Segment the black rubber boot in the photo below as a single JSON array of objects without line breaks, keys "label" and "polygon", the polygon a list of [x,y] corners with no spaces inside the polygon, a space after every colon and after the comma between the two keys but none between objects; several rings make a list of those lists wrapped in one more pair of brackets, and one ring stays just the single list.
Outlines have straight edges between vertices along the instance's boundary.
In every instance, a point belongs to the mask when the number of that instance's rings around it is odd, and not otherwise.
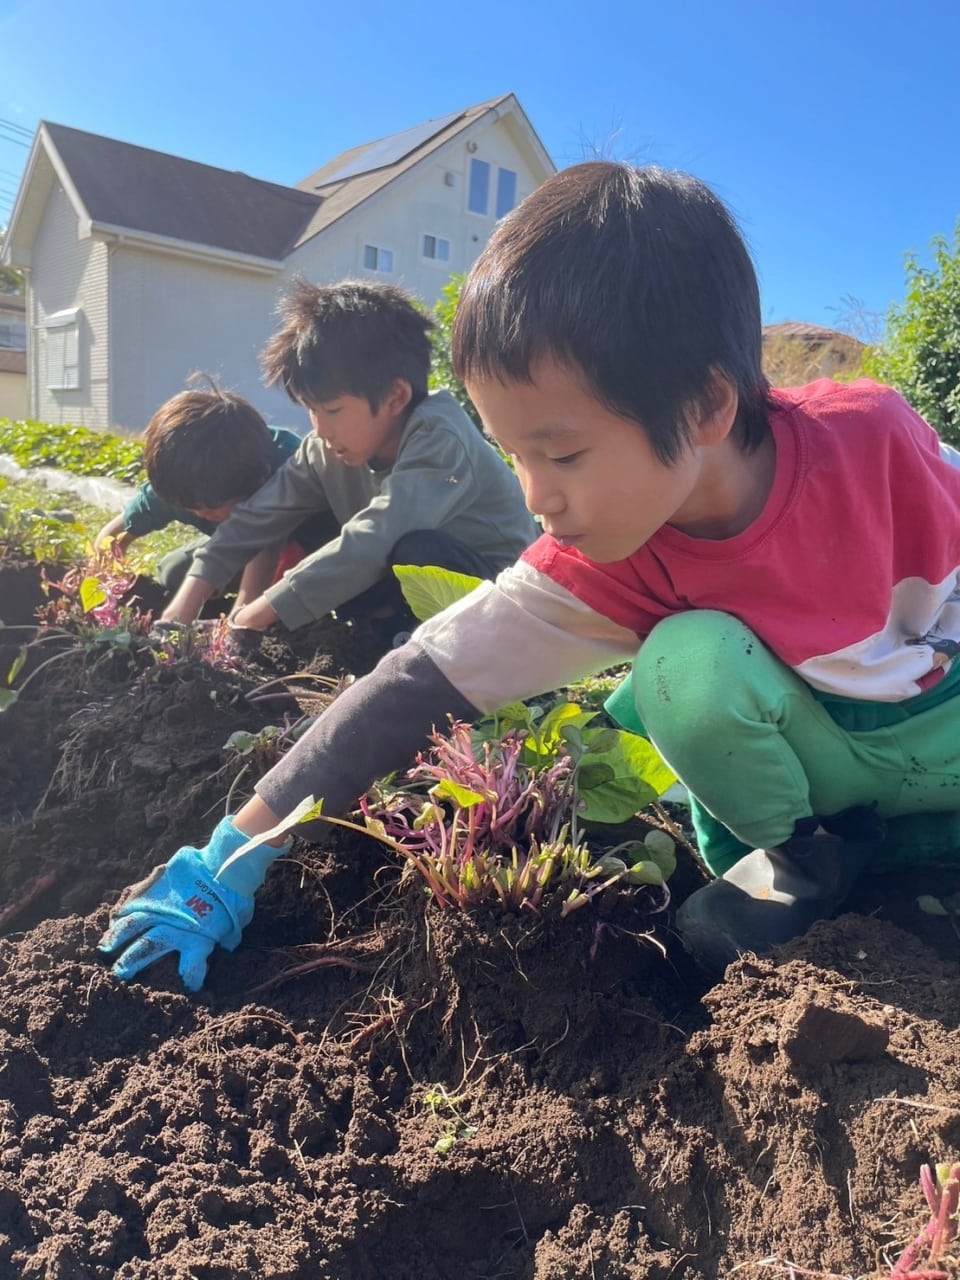
[{"label": "black rubber boot", "polygon": [[777,848],[753,850],[722,875],[691,895],[679,909],[675,923],[684,946],[704,973],[719,977],[730,963],[746,952],[762,954],[806,931],[815,921],[829,917],[840,906],[870,862],[882,838],[882,822],[871,808],[856,808],[825,819],[807,821],[793,837]]}]

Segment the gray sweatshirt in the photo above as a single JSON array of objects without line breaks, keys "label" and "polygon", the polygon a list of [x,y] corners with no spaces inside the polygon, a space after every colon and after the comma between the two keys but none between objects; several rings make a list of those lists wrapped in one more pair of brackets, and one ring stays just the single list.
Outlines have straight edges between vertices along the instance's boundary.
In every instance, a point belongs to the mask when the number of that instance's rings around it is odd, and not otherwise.
[{"label": "gray sweatshirt", "polygon": [[305,558],[264,593],[285,626],[292,630],[319,618],[373,585],[384,574],[392,548],[403,535],[418,529],[442,530],[489,560],[497,571],[513,563],[538,534],[514,475],[448,391],[432,393],[412,412],[399,442],[397,458],[389,469],[375,472],[368,467],[348,467],[326,450],[320,438],[307,436],[296,453],[248,500],[240,504],[194,557],[190,572],[220,590],[263,547],[286,537],[308,515],[329,509],[341,526],[340,535]]}]

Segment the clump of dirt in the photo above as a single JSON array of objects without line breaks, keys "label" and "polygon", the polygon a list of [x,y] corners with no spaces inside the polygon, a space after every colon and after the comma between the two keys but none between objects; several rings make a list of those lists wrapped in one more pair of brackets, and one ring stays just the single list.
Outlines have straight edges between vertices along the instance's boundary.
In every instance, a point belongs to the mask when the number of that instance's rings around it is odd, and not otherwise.
[{"label": "clump of dirt", "polygon": [[[944,872],[866,882],[855,911],[820,925],[770,959],[741,961],[709,992],[688,965],[671,932],[672,915],[645,892],[561,919],[440,912],[373,840],[334,830],[321,846],[301,843],[272,869],[239,950],[215,953],[203,993],[186,997],[169,958],[127,986],[114,980],[95,950],[112,899],[144,870],[210,830],[235,783],[234,798],[254,781],[221,751],[231,732],[276,720],[277,706],[250,701],[251,677],[185,664],[77,678],[66,688],[38,677],[23,700],[0,718],[0,760],[15,763],[28,732],[40,742],[1,794],[0,912],[40,873],[57,877],[0,937],[0,1276],[72,1280],[216,1280],[244,1276],[289,1280],[510,1280],[713,1280],[720,1276],[880,1276],[928,1218],[917,1180],[921,1163],[959,1158],[959,946],[952,919],[918,912],[915,896],[956,889]],[[276,657],[340,675],[346,652]]]}]

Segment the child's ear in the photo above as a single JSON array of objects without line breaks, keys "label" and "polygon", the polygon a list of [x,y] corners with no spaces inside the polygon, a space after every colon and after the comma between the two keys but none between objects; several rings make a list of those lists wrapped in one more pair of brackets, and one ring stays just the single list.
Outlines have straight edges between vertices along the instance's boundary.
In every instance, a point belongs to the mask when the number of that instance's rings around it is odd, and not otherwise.
[{"label": "child's ear", "polygon": [[736,422],[739,405],[738,393],[732,382],[719,370],[713,369],[711,383],[698,408],[695,435],[697,444],[708,447],[719,444],[729,436]]},{"label": "child's ear", "polygon": [[386,397],[385,403],[392,414],[402,413],[408,406],[412,398],[412,387],[408,380],[397,378],[393,383]]}]

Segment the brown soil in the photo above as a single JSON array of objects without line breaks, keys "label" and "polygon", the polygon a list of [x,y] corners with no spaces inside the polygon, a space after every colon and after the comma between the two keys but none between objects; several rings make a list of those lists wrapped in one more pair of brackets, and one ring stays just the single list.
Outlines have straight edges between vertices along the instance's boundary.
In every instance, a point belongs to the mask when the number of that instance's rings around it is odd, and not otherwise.
[{"label": "brown soil", "polygon": [[[301,845],[272,871],[239,951],[216,954],[202,995],[185,997],[169,961],[128,986],[116,982],[94,952],[111,900],[146,869],[211,828],[239,771],[221,752],[229,733],[277,721],[283,707],[248,702],[251,679],[191,665],[165,668],[55,663],[0,720],[0,912],[8,911],[0,952],[0,1276],[61,1280],[219,1280],[237,1276],[295,1280],[662,1280],[883,1274],[928,1218],[917,1181],[921,1163],[960,1159],[960,944],[949,920],[919,913],[916,895],[955,891],[942,873],[867,881],[852,913],[818,927],[772,959],[733,965],[725,982],[706,993],[676,947],[669,920],[643,895],[562,921],[440,913],[366,840],[334,832],[324,846]],[[261,666],[363,667],[370,661],[351,632],[325,630],[259,656]],[[13,586],[0,573],[1,613],[12,624]],[[673,903],[695,880],[684,866]],[[26,569],[15,584],[31,608]]]}]

